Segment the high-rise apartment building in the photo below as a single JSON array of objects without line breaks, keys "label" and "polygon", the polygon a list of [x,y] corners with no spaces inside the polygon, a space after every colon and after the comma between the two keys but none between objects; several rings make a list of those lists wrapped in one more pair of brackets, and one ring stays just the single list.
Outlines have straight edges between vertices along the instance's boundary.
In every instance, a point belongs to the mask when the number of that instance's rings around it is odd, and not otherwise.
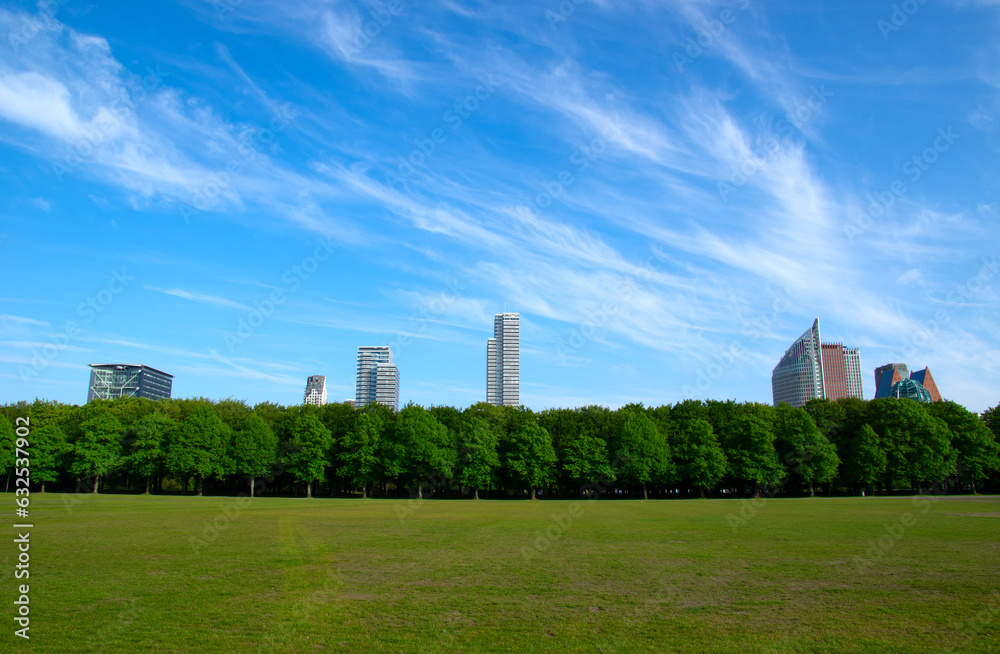
[{"label": "high-rise apartment building", "polygon": [[802,407],[811,399],[817,398],[838,399],[844,397],[863,397],[859,348],[846,348],[840,343],[823,343],[820,334],[820,325],[818,317],[811,328],[792,344],[772,372],[772,390],[775,407],[784,401],[794,407]]},{"label": "high-rise apartment building", "polygon": [[159,370],[140,364],[89,364],[91,371],[87,402],[97,399],[117,399],[123,397],[141,397],[155,400],[160,399],[170,399],[173,376]]},{"label": "high-rise apartment building", "polygon": [[317,406],[321,406],[327,404],[327,394],[325,380],[325,376],[319,375],[308,376],[304,397],[304,404],[308,404]]},{"label": "high-rise apartment building", "polygon": [[398,368],[392,363],[393,359],[391,349],[387,346],[363,346],[358,348],[355,407],[362,408],[376,401],[398,410],[399,398],[399,382],[400,378]]},{"label": "high-rise apartment building", "polygon": [[494,337],[487,340],[487,402],[496,405],[519,406],[519,313],[509,313],[495,314],[494,325]]}]

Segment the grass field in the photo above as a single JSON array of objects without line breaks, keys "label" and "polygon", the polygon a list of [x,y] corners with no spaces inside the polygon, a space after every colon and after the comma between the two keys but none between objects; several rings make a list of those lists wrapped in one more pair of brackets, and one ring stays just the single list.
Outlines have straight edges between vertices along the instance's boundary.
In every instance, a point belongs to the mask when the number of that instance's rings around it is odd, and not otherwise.
[{"label": "grass field", "polygon": [[[3,547],[7,584],[5,651],[42,652],[480,652],[1000,652],[1000,497],[977,497],[762,500],[755,506],[742,501],[433,501],[262,499],[159,497],[32,495],[30,642],[13,636],[15,546],[9,537]],[[12,494],[0,499],[13,508]]]}]

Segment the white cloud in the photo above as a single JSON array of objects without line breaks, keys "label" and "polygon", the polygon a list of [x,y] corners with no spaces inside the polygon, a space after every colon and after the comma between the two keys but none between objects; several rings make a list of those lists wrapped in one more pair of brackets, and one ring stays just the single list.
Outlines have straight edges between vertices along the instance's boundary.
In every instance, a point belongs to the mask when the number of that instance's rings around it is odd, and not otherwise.
[{"label": "white cloud", "polygon": [[33,72],[0,75],[0,116],[10,121],[31,129],[35,129],[64,140],[70,140],[80,138],[86,128],[71,107],[69,90],[61,83]]},{"label": "white cloud", "polygon": [[187,291],[179,288],[167,289],[163,289],[147,285],[142,285],[145,289],[202,303],[245,311],[251,310],[250,306],[221,297],[213,295]]}]

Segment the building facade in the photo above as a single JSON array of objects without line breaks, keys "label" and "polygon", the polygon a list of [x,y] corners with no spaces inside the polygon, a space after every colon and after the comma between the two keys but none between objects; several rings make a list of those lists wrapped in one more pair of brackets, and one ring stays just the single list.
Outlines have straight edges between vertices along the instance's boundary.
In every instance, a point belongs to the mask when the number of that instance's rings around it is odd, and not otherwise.
[{"label": "building facade", "polygon": [[931,402],[938,402],[943,399],[927,366],[924,370],[912,372],[909,378],[919,383],[925,388],[929,395]]},{"label": "building facade", "polygon": [[362,408],[376,401],[397,410],[399,402],[399,384],[400,378],[398,368],[394,365],[391,349],[387,346],[363,346],[358,348],[355,407]]},{"label": "building facade", "polygon": [[863,399],[864,397],[863,382],[859,348],[848,348],[844,348],[845,365],[847,376],[847,397]]},{"label": "building facade", "polygon": [[304,404],[319,406],[327,404],[327,394],[325,380],[325,376],[319,375],[308,376],[304,397]]},{"label": "building facade", "polygon": [[494,405],[519,406],[519,313],[509,313],[495,314],[494,325],[494,337],[487,340],[487,402]]},{"label": "building facade", "polygon": [[[892,397],[910,397],[905,393],[901,395],[897,386],[905,381],[912,380],[918,384],[921,390],[925,391],[931,402],[938,402],[942,399],[938,388],[927,366],[922,370],[910,372],[906,363],[891,363],[875,368],[876,389],[875,398],[878,399]],[[911,385],[903,385],[898,388],[912,389]],[[922,401],[923,395],[918,393]]]},{"label": "building facade", "polygon": [[840,343],[821,343],[823,385],[825,398],[832,400],[848,397],[863,398],[863,388],[859,349],[845,347]]},{"label": "building facade", "polygon": [[863,389],[859,349],[845,347],[840,343],[823,343],[821,339],[819,317],[811,327],[791,345],[772,372],[772,393],[775,406],[784,402],[794,407],[802,407],[813,398],[834,400],[846,397],[863,398]]},{"label": "building facade", "polygon": [[97,399],[117,399],[123,397],[141,397],[155,400],[160,399],[169,399],[171,395],[173,376],[159,370],[140,364],[89,364],[91,371],[87,402]]}]

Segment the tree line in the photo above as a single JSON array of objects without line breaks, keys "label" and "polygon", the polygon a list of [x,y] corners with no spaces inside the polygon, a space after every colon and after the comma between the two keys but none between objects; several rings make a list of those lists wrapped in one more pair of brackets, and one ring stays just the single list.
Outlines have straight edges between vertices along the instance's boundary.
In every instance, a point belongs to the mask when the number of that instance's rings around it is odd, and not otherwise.
[{"label": "tree line", "polygon": [[478,403],[464,409],[410,404],[398,411],[376,404],[358,410],[348,404],[284,406],[266,402],[252,407],[238,400],[124,398],[112,401],[98,400],[79,406],[38,400],[0,406],[0,473],[9,478],[24,463],[15,457],[16,419],[28,417],[31,488],[92,492],[196,493],[358,496],[532,497],[669,497],[757,495],[761,492],[795,494],[918,491],[943,484],[958,492],[1000,488],[1000,405],[978,415],[951,401],[923,404],[904,399],[810,401],[804,408],[697,399],[652,408],[633,403],[616,410],[600,406],[540,411]]}]

